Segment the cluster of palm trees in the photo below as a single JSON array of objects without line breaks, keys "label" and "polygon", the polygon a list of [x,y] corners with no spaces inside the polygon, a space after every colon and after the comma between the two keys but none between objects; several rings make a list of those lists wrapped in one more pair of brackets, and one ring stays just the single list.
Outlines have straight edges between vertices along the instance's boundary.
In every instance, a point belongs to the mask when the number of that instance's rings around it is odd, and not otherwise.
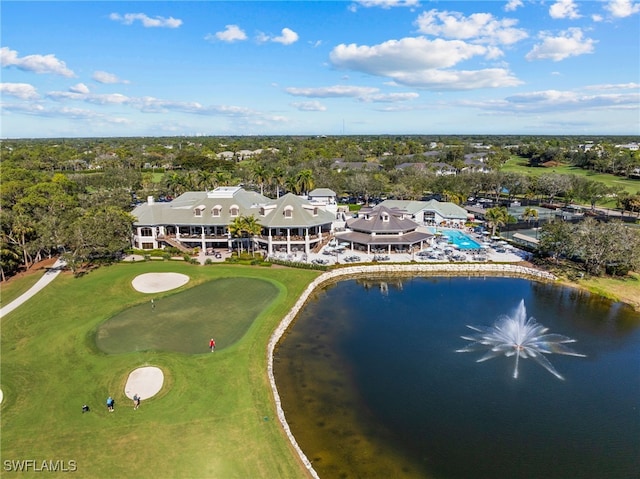
[{"label": "cluster of palm trees", "polygon": [[[491,228],[491,235],[495,237],[496,230],[509,223],[514,223],[518,220],[508,213],[507,207],[501,206],[500,206],[487,209],[484,216],[487,223]],[[538,212],[535,208],[527,207],[523,212],[522,216],[524,220],[529,222],[538,218]]]},{"label": "cluster of palm trees", "polygon": [[[299,194],[307,193],[315,187],[314,172],[309,168],[304,168],[293,174],[288,175],[284,169],[278,166],[271,168],[256,162],[252,167],[247,178],[260,188],[260,194],[264,195],[265,187],[276,193],[278,199],[283,190]],[[163,185],[172,195],[178,196],[186,191],[193,190],[209,190],[219,186],[224,186],[241,183],[241,179],[234,176],[230,171],[222,170],[213,172],[204,170],[195,170],[187,172],[168,172],[163,179]]]},{"label": "cluster of palm trees", "polygon": [[242,250],[246,247],[247,251],[254,252],[254,237],[260,234],[262,230],[262,226],[258,222],[254,215],[240,215],[233,220],[233,221],[229,226],[229,231],[232,238],[239,239],[236,242],[238,246],[238,253],[242,253]]}]

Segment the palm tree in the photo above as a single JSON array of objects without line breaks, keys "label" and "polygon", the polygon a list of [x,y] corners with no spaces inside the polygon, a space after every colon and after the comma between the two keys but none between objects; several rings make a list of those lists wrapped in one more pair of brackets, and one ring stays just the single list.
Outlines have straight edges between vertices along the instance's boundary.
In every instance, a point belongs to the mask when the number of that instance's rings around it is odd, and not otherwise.
[{"label": "palm tree", "polygon": [[295,194],[299,194],[299,186],[298,181],[296,176],[290,176],[285,179],[284,185],[286,189],[287,190]]},{"label": "palm tree", "polygon": [[262,226],[258,222],[256,218],[252,215],[248,216],[240,215],[234,219],[228,228],[232,237],[241,239],[239,246],[239,254],[242,250],[242,245],[245,239],[250,238],[252,243],[253,245],[254,237],[260,234],[262,230]]},{"label": "palm tree", "polygon": [[527,207],[523,212],[522,216],[525,221],[529,222],[534,219],[538,220],[538,212],[535,208],[529,207]]},{"label": "palm tree", "polygon": [[205,170],[200,170],[197,175],[197,183],[199,188],[206,190],[213,186],[214,182],[214,175],[212,172]]},{"label": "palm tree", "polygon": [[251,239],[252,252],[256,251],[255,250],[255,236],[259,236],[262,231],[262,226],[258,222],[254,215],[244,216],[243,226],[245,234]]},{"label": "palm tree", "polygon": [[280,166],[276,166],[273,170],[271,174],[272,181],[276,188],[276,195],[278,199],[280,196],[280,188],[285,184],[286,173],[284,169]]},{"label": "palm tree", "polygon": [[297,179],[298,191],[302,193],[308,194],[309,191],[313,189],[314,185],[313,173],[311,169],[302,169],[297,175]]},{"label": "palm tree", "polygon": [[187,182],[184,176],[174,172],[165,178],[165,185],[173,195],[173,196],[177,196],[182,193],[186,190]]},{"label": "palm tree", "polygon": [[256,164],[253,168],[252,175],[254,180],[260,187],[260,194],[263,195],[264,193],[264,186],[269,180],[270,175],[268,171],[264,166],[260,164]]},{"label": "palm tree", "polygon": [[506,207],[501,206],[488,209],[485,213],[485,218],[488,223],[492,229],[492,236],[495,236],[496,229],[500,227],[505,225],[509,220],[509,214]]},{"label": "palm tree", "polygon": [[[242,238],[244,233],[243,228],[243,216],[238,216],[228,225],[228,230],[232,238]],[[242,250],[242,243],[239,243],[238,252],[240,254]]]}]

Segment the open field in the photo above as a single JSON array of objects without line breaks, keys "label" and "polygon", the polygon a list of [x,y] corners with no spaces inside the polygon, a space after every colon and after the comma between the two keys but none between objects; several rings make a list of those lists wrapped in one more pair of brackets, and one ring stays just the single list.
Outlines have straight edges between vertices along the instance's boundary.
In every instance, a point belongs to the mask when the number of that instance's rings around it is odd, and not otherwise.
[{"label": "open field", "polygon": [[[2,319],[2,460],[25,459],[75,461],[79,477],[103,478],[130,477],[211,478],[305,477],[304,469],[294,454],[276,418],[266,372],[266,344],[272,331],[317,272],[306,270],[217,265],[204,267],[177,262],[144,262],[103,267],[77,279],[65,272],[38,295]],[[278,288],[276,297],[253,322],[240,340],[212,354],[207,350],[208,336],[202,338],[204,354],[143,351],[109,355],[97,350],[94,338],[98,325],[120,312],[137,305],[148,304],[150,295],[137,292],[131,286],[132,279],[143,272],[177,272],[189,275],[192,280],[183,288],[153,296],[167,302],[176,293],[217,278],[244,277],[264,280]],[[124,393],[125,382],[131,370],[148,365],[159,366],[165,374],[165,385],[158,395],[145,401],[136,412]],[[109,394],[116,400],[116,412],[108,413],[104,403]],[[251,301],[251,288],[236,292],[247,302]],[[86,403],[92,409],[84,415],[80,407]]]},{"label": "open field", "polygon": [[516,172],[534,176],[551,173],[566,174],[571,174],[583,176],[589,179],[601,182],[610,187],[617,186],[621,186],[627,191],[632,194],[640,192],[640,180],[632,180],[608,174],[597,173],[568,165],[564,165],[552,168],[536,167],[536,168],[527,166],[527,160],[519,157],[512,157],[500,170],[504,172]]}]

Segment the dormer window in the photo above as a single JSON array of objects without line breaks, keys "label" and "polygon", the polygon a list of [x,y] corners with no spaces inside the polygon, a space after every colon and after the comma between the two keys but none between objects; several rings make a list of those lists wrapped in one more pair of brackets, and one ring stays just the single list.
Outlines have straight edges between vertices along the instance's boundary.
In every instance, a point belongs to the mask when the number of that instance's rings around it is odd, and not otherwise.
[{"label": "dormer window", "polygon": [[382,221],[384,222],[388,222],[389,220],[389,215],[385,213],[383,213],[382,216]]},{"label": "dormer window", "polygon": [[237,217],[239,214],[239,207],[236,205],[232,205],[229,210],[231,218],[232,217]]},{"label": "dormer window", "polygon": [[292,218],[293,216],[293,207],[291,206],[286,206],[283,211],[285,218]]},{"label": "dormer window", "polygon": [[264,207],[260,207],[259,212],[259,213],[261,216],[265,216],[265,209]]},{"label": "dormer window", "polygon": [[206,208],[202,205],[200,205],[195,208],[194,209],[194,215],[197,217],[201,217],[204,209]]},{"label": "dormer window", "polygon": [[221,215],[221,209],[222,209],[221,205],[217,205],[212,208],[212,217],[220,217]]},{"label": "dormer window", "polygon": [[318,214],[318,207],[314,207],[313,210],[313,216],[317,216]]}]

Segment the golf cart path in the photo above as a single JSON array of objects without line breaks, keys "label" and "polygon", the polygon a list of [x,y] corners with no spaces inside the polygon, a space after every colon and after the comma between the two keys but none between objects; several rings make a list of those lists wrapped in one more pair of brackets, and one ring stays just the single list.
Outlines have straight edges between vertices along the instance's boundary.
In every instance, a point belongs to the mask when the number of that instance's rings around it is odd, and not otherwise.
[{"label": "golf cart path", "polygon": [[65,261],[61,259],[58,259],[51,268],[48,269],[45,273],[30,289],[14,300],[0,309],[0,317],[3,317],[18,307],[31,298],[45,287],[56,278],[66,265]]}]

